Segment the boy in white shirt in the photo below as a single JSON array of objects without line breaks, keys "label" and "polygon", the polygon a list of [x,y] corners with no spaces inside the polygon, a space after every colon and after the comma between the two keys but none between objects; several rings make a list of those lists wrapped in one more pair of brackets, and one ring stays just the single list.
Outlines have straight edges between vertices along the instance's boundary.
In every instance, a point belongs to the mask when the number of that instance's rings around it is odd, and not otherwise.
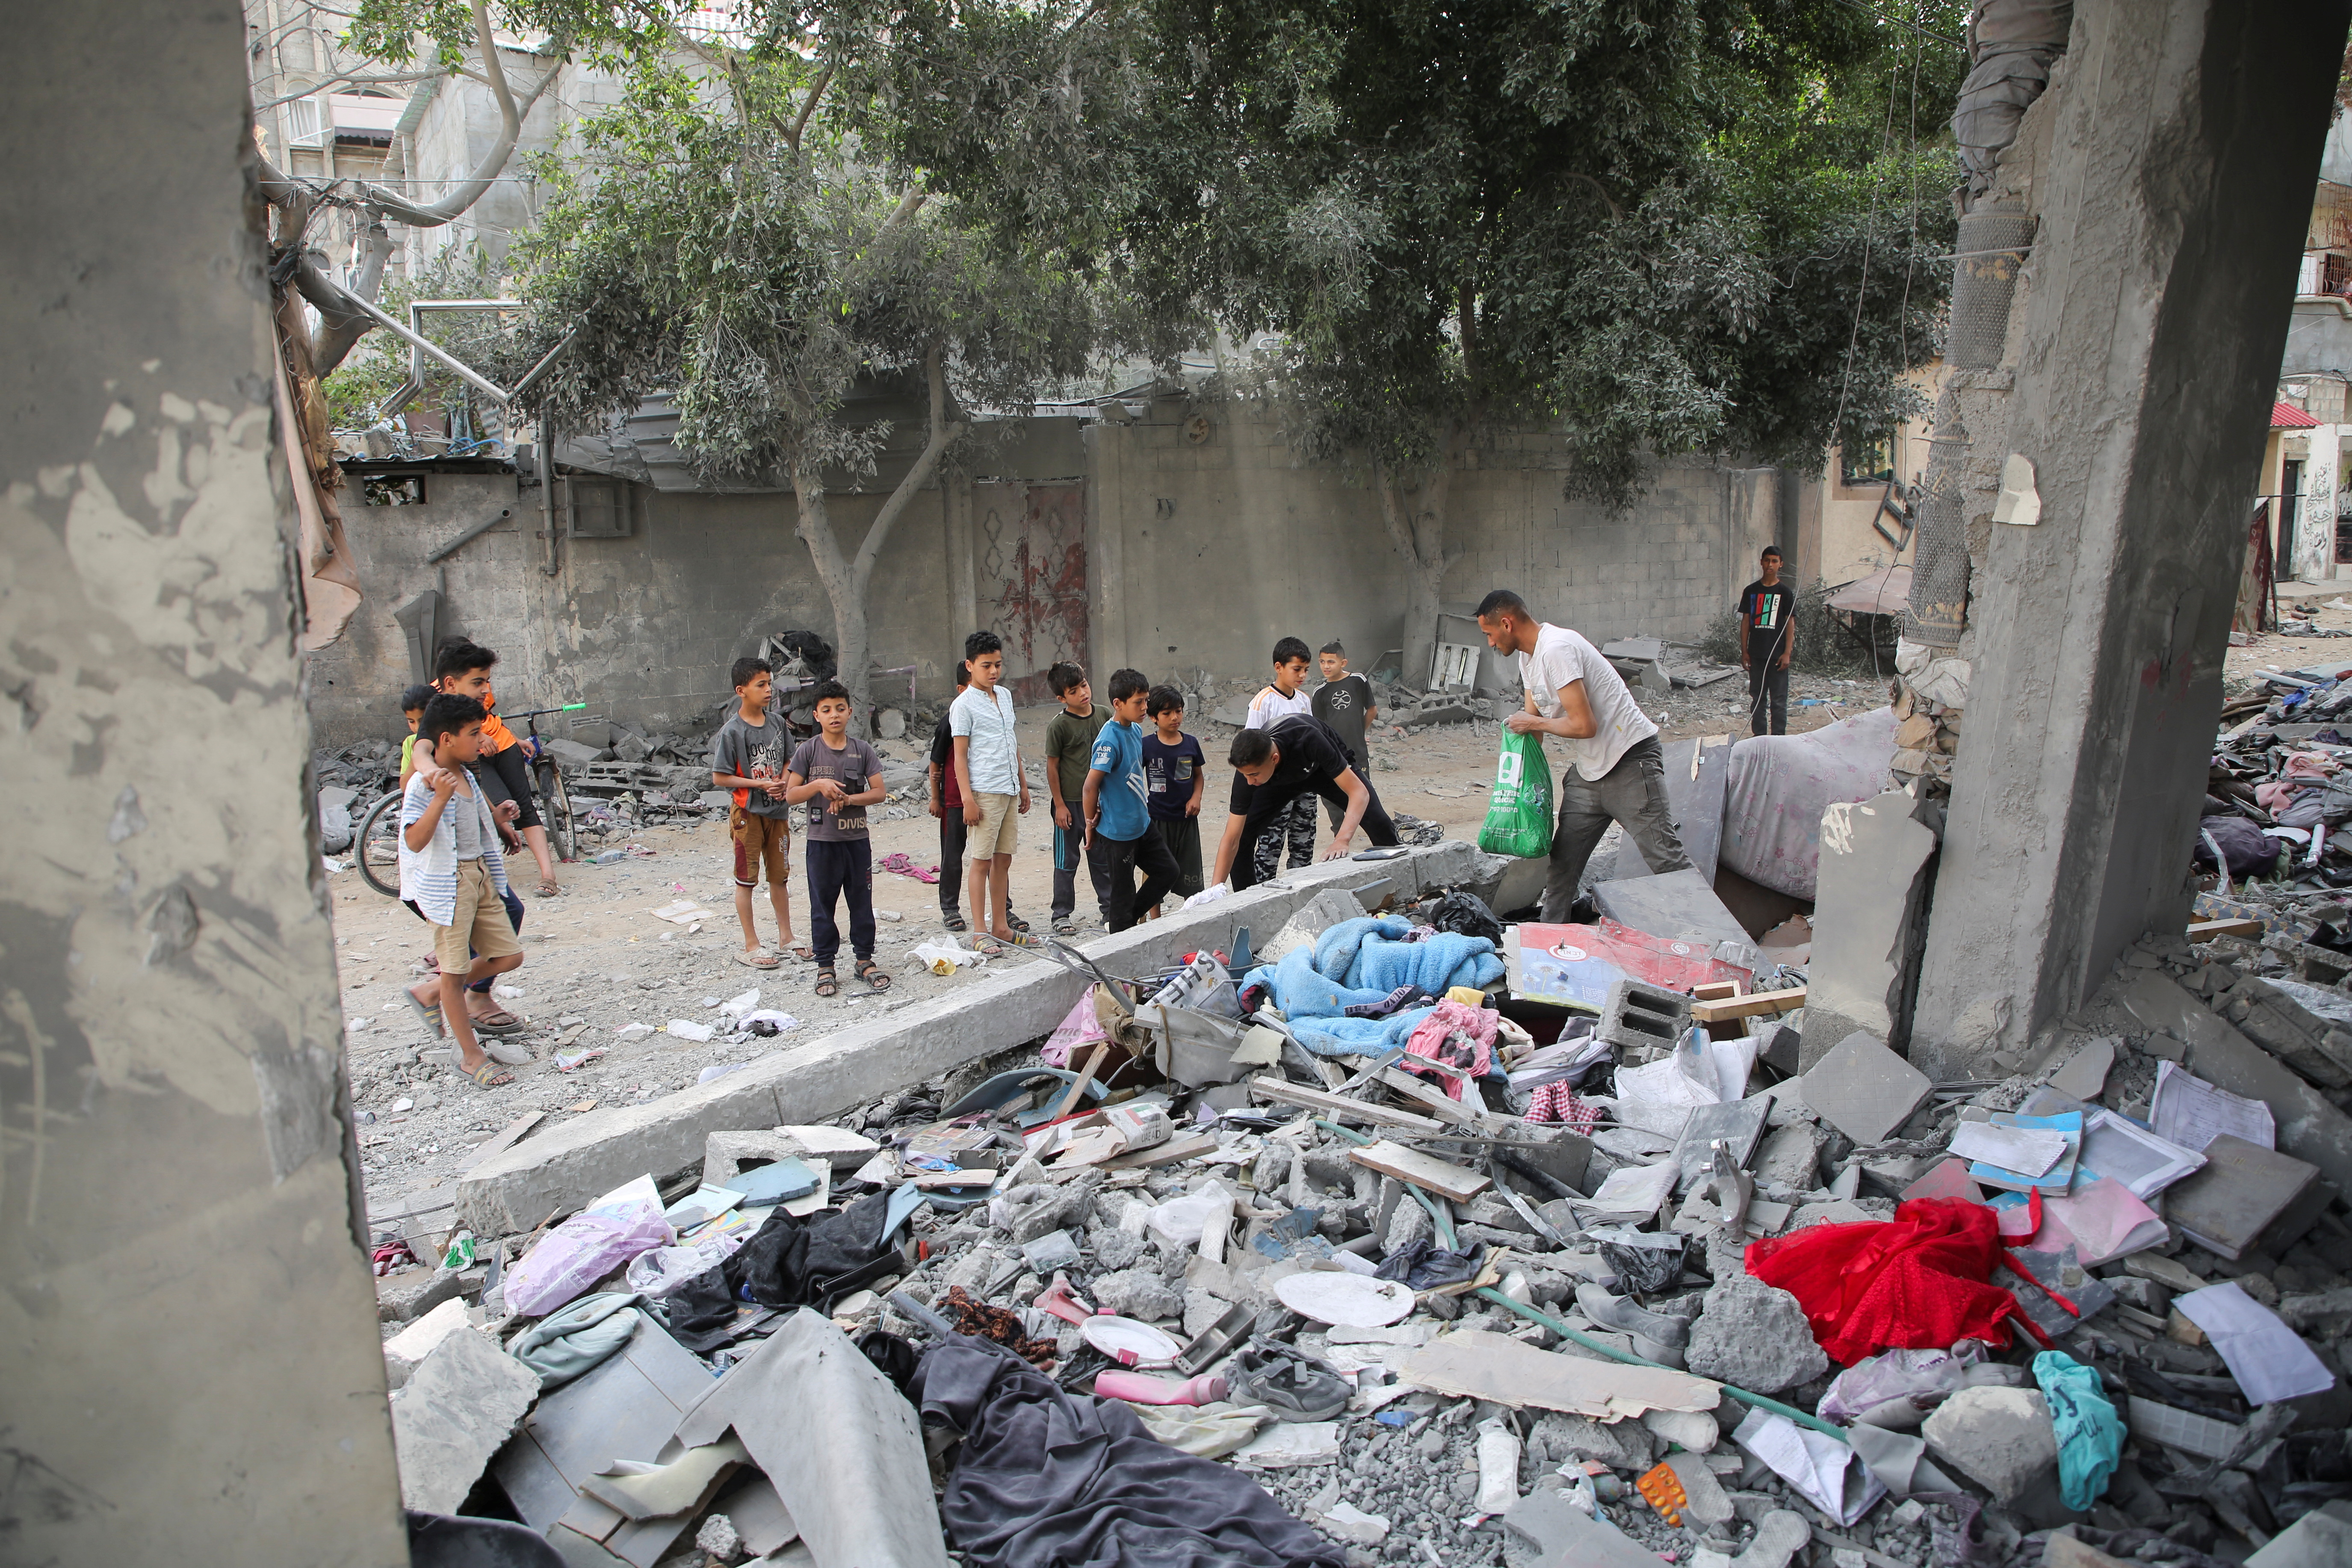
[{"label": "boy in white shirt", "polygon": [[[1307,646],[1301,638],[1287,636],[1276,642],[1272,651],[1273,680],[1251,700],[1244,729],[1268,730],[1285,719],[1298,715],[1313,716],[1313,698],[1304,689],[1310,657]],[[1265,831],[1250,849],[1256,882],[1269,881],[1279,873],[1285,841],[1288,844],[1290,868],[1297,868],[1313,865],[1317,824],[1315,799],[1303,794],[1292,804],[1286,817]]]},{"label": "boy in white shirt", "polygon": [[432,745],[436,765],[429,780],[423,773],[412,776],[404,795],[398,856],[402,897],[434,926],[442,1016],[438,1026],[413,993],[411,998],[429,1026],[444,1029],[458,1047],[460,1071],[486,1090],[512,1083],[515,1079],[489,1058],[476,1040],[465,998],[467,985],[518,968],[524,958],[501,898],[508,887],[492,813],[466,770],[481,750],[485,708],[471,697],[437,693],[426,703],[416,731],[421,742]]},{"label": "boy in white shirt", "polygon": [[1004,663],[1002,638],[984,629],[969,635],[964,648],[971,681],[950,709],[958,789],[962,800],[971,862],[969,890],[973,917],[1000,942],[1020,942],[1009,921],[1007,900],[1012,860],[1018,840],[1016,812],[1026,815],[1032,802],[1019,763],[1012,697],[1001,685]]},{"label": "boy in white shirt", "polygon": [[1656,725],[1643,712],[1616,670],[1591,642],[1574,630],[1538,622],[1517,595],[1496,589],[1477,606],[1478,624],[1496,651],[1517,654],[1526,707],[1505,720],[1513,733],[1537,733],[1563,740],[1569,759],[1559,784],[1559,810],[1540,909],[1542,920],[1555,924],[1569,920],[1590,855],[1612,821],[1621,824],[1654,875],[1689,868],[1668,803]]}]

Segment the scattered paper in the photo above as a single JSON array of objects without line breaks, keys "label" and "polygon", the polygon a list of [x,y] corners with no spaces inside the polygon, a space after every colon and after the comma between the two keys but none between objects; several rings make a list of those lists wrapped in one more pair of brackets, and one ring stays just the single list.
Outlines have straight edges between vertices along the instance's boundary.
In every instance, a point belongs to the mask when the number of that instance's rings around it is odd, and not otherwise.
[{"label": "scattered paper", "polygon": [[2214,1138],[2227,1133],[2266,1149],[2275,1149],[2275,1126],[2270,1108],[2263,1102],[2231,1093],[2199,1078],[2171,1061],[2160,1061],[2150,1109],[2150,1125],[2156,1135],[2200,1154]]},{"label": "scattered paper", "polygon": [[1971,1161],[1979,1161],[2024,1176],[2040,1177],[2051,1170],[2066,1152],[2067,1143],[2063,1134],[2046,1131],[1995,1126],[1988,1122],[1960,1121],[1948,1142],[1951,1153]]},{"label": "scattered paper", "polygon": [[1761,1460],[1843,1527],[1852,1527],[1888,1489],[1846,1444],[1838,1439],[1801,1427],[1785,1417],[1753,1408],[1733,1433],[1735,1442]]},{"label": "scattered paper", "polygon": [[667,1032],[671,1036],[699,1043],[707,1043],[714,1037],[715,1029],[710,1026],[682,1019],[671,1019],[667,1026]]},{"label": "scattered paper", "polygon": [[2336,1377],[2302,1339],[2269,1309],[2252,1299],[2232,1280],[2175,1297],[2173,1305],[2209,1337],[2250,1405],[2257,1406],[2333,1389]]},{"label": "scattered paper", "polygon": [[2110,1179],[2123,1183],[2137,1198],[2147,1199],[2206,1164],[2205,1155],[2143,1129],[2110,1110],[2094,1109],[2085,1115],[2084,1140],[2077,1164],[2075,1191],[2080,1192],[2086,1182]]},{"label": "scattered paper", "polygon": [[661,907],[646,911],[659,919],[677,924],[685,925],[716,918],[713,911],[701,908],[692,900],[681,900]]}]

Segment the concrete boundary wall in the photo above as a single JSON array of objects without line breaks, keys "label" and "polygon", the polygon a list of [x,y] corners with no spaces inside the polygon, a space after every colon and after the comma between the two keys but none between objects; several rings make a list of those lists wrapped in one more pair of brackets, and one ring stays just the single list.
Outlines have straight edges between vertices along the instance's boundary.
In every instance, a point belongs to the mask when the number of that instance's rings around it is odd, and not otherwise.
[{"label": "concrete boundary wall", "polygon": [[[567,1214],[642,1173],[662,1178],[700,1162],[709,1132],[820,1122],[871,1100],[1050,1033],[1083,994],[1086,982],[1055,963],[1042,961],[1003,972],[950,996],[920,1003],[762,1059],[748,1068],[643,1105],[590,1112],[479,1163],[456,1188],[458,1222],[487,1237],[529,1231],[555,1215]],[[1466,841],[1445,841],[1389,861],[1331,861],[1286,874],[1284,886],[1255,889],[1081,945],[1110,974],[1139,974],[1204,946],[1228,950],[1235,928],[1249,926],[1255,943],[1269,942],[1297,908],[1326,889],[1345,889],[1378,900],[1491,877],[1496,863]]]}]

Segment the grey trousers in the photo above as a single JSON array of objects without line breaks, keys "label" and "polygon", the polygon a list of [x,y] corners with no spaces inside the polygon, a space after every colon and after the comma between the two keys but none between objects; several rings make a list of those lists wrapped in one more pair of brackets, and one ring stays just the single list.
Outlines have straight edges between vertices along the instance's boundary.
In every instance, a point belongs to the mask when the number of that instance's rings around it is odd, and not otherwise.
[{"label": "grey trousers", "polygon": [[1663,750],[1654,735],[1628,749],[1610,773],[1599,781],[1587,781],[1572,766],[1563,769],[1559,783],[1559,806],[1549,857],[1549,872],[1540,903],[1542,920],[1552,924],[1567,921],[1591,853],[1612,820],[1623,826],[1654,873],[1688,868],[1692,864],[1681,845],[1664,782]]}]

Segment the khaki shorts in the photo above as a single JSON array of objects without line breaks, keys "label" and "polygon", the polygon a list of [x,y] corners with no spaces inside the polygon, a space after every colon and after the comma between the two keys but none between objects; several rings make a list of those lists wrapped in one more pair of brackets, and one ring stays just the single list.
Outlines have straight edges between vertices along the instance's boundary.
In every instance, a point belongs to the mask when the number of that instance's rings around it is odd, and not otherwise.
[{"label": "khaki shorts", "polygon": [[978,793],[976,796],[982,815],[980,824],[969,831],[966,852],[976,858],[1015,854],[1018,840],[1016,807],[1017,796],[1008,794]]},{"label": "khaki shorts", "polygon": [[463,976],[469,972],[474,954],[490,960],[521,953],[513,925],[481,859],[470,859],[457,864],[452,924],[435,927],[434,949],[443,975]]},{"label": "khaki shorts", "polygon": [[730,807],[730,831],[734,848],[734,879],[738,886],[748,889],[758,885],[760,869],[764,867],[767,883],[772,888],[783,888],[789,877],[790,817],[768,816],[751,812],[741,806]]}]

